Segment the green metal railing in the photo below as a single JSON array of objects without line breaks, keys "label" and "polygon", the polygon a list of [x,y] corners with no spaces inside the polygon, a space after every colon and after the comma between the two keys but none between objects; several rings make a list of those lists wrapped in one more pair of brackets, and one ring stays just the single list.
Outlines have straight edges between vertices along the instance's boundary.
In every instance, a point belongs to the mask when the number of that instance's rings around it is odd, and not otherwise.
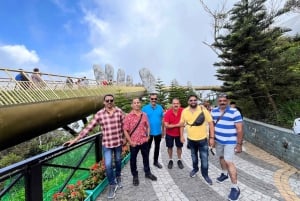
[{"label": "green metal railing", "polygon": [[[40,73],[40,76],[43,80],[39,82],[33,82],[31,76],[36,73],[33,72],[3,68],[0,68],[0,106],[4,106],[27,103],[33,103],[47,101],[66,99],[80,97],[97,96],[105,94],[110,93],[114,94],[119,92],[124,93],[129,93],[134,92],[145,91],[145,87],[135,86],[128,86],[112,84],[113,85],[103,85],[103,84],[91,79],[86,79],[75,77],[64,76],[45,73]],[[19,81],[15,80],[16,75],[22,72],[28,81]],[[66,79],[72,79],[74,83],[68,83]]]}]

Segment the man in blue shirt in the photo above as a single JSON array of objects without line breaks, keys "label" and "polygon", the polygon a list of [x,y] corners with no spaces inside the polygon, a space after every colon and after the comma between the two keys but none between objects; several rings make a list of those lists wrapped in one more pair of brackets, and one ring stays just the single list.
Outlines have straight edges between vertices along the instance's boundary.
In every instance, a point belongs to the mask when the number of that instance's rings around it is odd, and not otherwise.
[{"label": "man in blue shirt", "polygon": [[146,113],[149,121],[150,129],[150,134],[148,143],[149,149],[150,152],[152,142],[154,138],[155,147],[154,152],[154,166],[159,167],[157,168],[162,168],[162,166],[158,161],[160,146],[161,139],[164,135],[163,120],[164,111],[161,105],[157,104],[157,94],[154,93],[150,94],[150,103],[146,105],[142,108],[142,111]]}]

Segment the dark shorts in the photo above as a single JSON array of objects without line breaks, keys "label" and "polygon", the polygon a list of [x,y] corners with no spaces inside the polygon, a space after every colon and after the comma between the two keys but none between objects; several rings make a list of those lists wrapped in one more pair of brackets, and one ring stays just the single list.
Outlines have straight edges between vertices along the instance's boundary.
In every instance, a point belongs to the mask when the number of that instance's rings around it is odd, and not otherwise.
[{"label": "dark shorts", "polygon": [[180,139],[179,135],[178,137],[174,137],[167,134],[166,134],[165,138],[166,146],[169,148],[173,148],[174,144],[174,139],[175,141],[176,147],[181,148],[183,145],[180,140]]}]

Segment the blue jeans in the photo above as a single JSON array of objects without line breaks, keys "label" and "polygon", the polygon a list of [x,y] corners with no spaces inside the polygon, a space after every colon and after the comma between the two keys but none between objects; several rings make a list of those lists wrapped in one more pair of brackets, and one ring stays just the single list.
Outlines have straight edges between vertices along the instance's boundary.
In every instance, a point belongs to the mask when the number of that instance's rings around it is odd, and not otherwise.
[{"label": "blue jeans", "polygon": [[192,160],[193,164],[193,169],[196,173],[197,172],[199,171],[198,162],[198,152],[199,150],[199,155],[201,162],[201,172],[202,176],[208,176],[208,144],[207,139],[200,140],[196,141],[188,139],[188,146],[190,147]]},{"label": "blue jeans", "polygon": [[[116,183],[115,178],[121,176],[121,163],[122,159],[121,156],[122,148],[122,144],[121,146],[112,148],[105,148],[107,147],[103,146],[103,153],[105,162],[106,174],[109,184],[110,185],[115,185]],[[115,157],[114,159],[115,163],[115,176],[114,173],[112,162],[113,162],[112,156],[113,152]]]}]

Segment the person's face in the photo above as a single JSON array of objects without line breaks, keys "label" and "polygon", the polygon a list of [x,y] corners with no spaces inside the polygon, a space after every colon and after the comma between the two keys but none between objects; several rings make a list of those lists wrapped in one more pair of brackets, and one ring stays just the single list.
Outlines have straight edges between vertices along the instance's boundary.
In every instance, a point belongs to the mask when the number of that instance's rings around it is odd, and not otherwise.
[{"label": "person's face", "polygon": [[219,97],[218,100],[218,104],[221,109],[224,109],[228,104],[228,99],[225,97]]},{"label": "person's face", "polygon": [[104,102],[105,107],[110,108],[112,108],[114,105],[114,98],[111,96],[106,96]]},{"label": "person's face", "polygon": [[192,96],[192,97],[189,98],[188,103],[191,108],[196,108],[197,106],[197,98]]},{"label": "person's face", "polygon": [[140,100],[137,98],[135,100],[134,98],[131,105],[132,109],[137,111],[140,110],[141,106]]},{"label": "person's face", "polygon": [[150,102],[152,105],[156,105],[157,99],[157,95],[151,95],[150,98]]},{"label": "person's face", "polygon": [[172,107],[174,110],[178,110],[179,106],[180,108],[180,104],[179,100],[173,100],[172,103]]}]

